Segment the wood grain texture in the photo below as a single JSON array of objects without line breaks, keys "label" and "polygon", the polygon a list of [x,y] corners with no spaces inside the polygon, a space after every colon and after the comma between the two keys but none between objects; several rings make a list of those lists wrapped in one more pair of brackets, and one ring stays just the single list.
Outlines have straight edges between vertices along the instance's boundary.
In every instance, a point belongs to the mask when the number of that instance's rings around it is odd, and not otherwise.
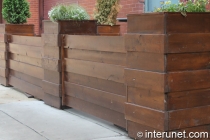
[{"label": "wood grain texture", "polygon": [[210,86],[210,70],[206,69],[208,70],[202,70],[188,71],[172,72],[167,75],[168,87],[169,92],[184,91],[192,90],[201,89],[209,88]]},{"label": "wood grain texture", "polygon": [[36,58],[28,56],[23,55],[15,54],[10,53],[9,55],[9,59],[19,62],[25,63],[39,67],[42,67],[42,59],[38,58]]},{"label": "wood grain texture", "polygon": [[127,120],[144,125],[157,129],[164,131],[167,127],[166,113],[165,115],[164,111],[160,111],[135,105],[134,104],[126,103],[125,106],[125,116],[126,120]]},{"label": "wood grain texture", "polygon": [[44,91],[44,92],[57,97],[61,97],[61,85],[60,84],[56,84],[43,80],[42,83],[42,87]]},{"label": "wood grain texture", "polygon": [[180,92],[176,92],[168,93],[167,96],[168,96],[167,99],[168,100],[167,103],[168,110],[172,110],[183,109],[192,108],[196,107],[205,106],[209,105],[210,101],[210,89],[201,89],[199,90],[186,91]]},{"label": "wood grain texture", "polygon": [[61,84],[61,76],[60,72],[53,71],[44,69],[44,79],[45,81],[49,81],[49,82],[57,84]]},{"label": "wood grain texture", "polygon": [[41,47],[35,47],[24,45],[10,43],[8,49],[9,52],[11,53],[23,55],[37,58],[42,58],[43,56],[43,48]]},{"label": "wood grain texture", "polygon": [[81,111],[83,111],[100,118],[108,121],[112,123],[122,127],[125,128],[126,126],[126,121],[124,117],[124,114],[122,113],[117,112],[94,104],[86,102],[82,100],[75,98],[67,96],[65,99],[65,105],[72,107]]},{"label": "wood grain texture", "polygon": [[208,52],[204,53],[193,53],[175,54],[168,54],[167,57],[167,71],[177,71],[194,70],[209,69],[210,67],[210,53]]},{"label": "wood grain texture", "polygon": [[158,53],[162,54],[166,52],[166,45],[165,40],[166,42],[166,36],[163,34],[157,34],[159,35],[153,34],[126,34],[124,38],[125,38],[125,47],[127,51],[136,52],[145,52]]},{"label": "wood grain texture", "polygon": [[126,98],[122,96],[117,95],[110,93],[95,89],[79,85],[73,84],[66,82],[65,83],[65,93],[69,96],[81,99],[82,100],[107,108],[121,113],[124,113],[124,104],[126,100]]},{"label": "wood grain texture", "polygon": [[137,69],[142,70],[158,72],[165,72],[165,56],[162,54],[153,53],[137,52],[128,52],[127,55],[127,68]]},{"label": "wood grain texture", "polygon": [[50,106],[54,107],[58,109],[61,109],[61,98],[59,97],[54,96],[50,94],[44,93],[44,100],[45,104],[46,104]]},{"label": "wood grain texture", "polygon": [[80,49],[89,50],[98,51],[115,52],[122,53],[126,53],[125,47],[124,44],[124,38],[120,36],[121,37],[116,37],[110,36],[112,37],[106,36],[81,36],[83,35],[77,36],[70,35],[66,36],[66,44],[65,48]]},{"label": "wood grain texture", "polygon": [[69,72],[84,75],[92,77],[99,78],[103,79],[117,82],[122,83],[124,83],[124,67],[120,66],[113,65],[100,63],[95,62],[85,61],[69,59],[65,59],[66,63],[66,71]]},{"label": "wood grain texture", "polygon": [[44,72],[42,68],[41,67],[37,67],[32,65],[30,65],[23,63],[11,60],[9,60],[9,68],[13,70],[15,70],[22,73],[29,75],[33,77],[35,77],[39,79],[43,79],[44,75]]},{"label": "wood grain texture", "polygon": [[34,25],[30,24],[5,24],[5,32],[8,34],[18,35],[27,36],[33,36],[35,35],[34,30]]},{"label": "wood grain texture", "polygon": [[127,99],[128,103],[130,103],[138,105],[155,109],[164,111],[166,109],[166,105],[165,103],[166,99],[165,94],[164,92],[157,92],[149,90],[138,88],[131,87],[127,87]]},{"label": "wood grain texture", "polygon": [[84,60],[88,61],[104,63],[109,64],[113,64],[117,65],[126,66],[126,53],[119,53],[111,52],[95,51],[84,50],[74,49],[65,49],[65,54],[66,52],[65,57],[66,57],[70,59]]},{"label": "wood grain texture", "polygon": [[42,68],[45,69],[58,72],[61,72],[61,60],[55,59],[43,58],[42,61]]},{"label": "wood grain texture", "polygon": [[37,98],[39,99],[43,99],[44,93],[42,89],[42,88],[39,87],[34,85],[22,80],[12,76],[10,76],[9,79],[9,84],[15,87],[16,88],[20,89],[22,91],[27,93],[28,94],[32,95]]},{"label": "wood grain texture", "polygon": [[143,89],[147,89],[152,91],[163,92],[167,91],[165,76],[165,74],[161,73],[152,72],[148,71],[142,71],[140,70],[128,69],[126,67],[125,72],[125,80],[127,85],[133,87],[138,87]]},{"label": "wood grain texture", "polygon": [[173,130],[180,129],[184,128],[197,126],[210,124],[210,119],[209,114],[210,110],[210,106],[202,106],[204,107],[199,107],[195,108],[185,109],[173,111],[169,111],[169,130]]},{"label": "wood grain texture", "polygon": [[168,48],[167,52],[170,53],[181,53],[194,52],[196,53],[201,52],[205,52],[210,51],[210,45],[209,47],[210,42],[209,37],[210,39],[210,34],[208,33],[192,33],[182,34],[178,33],[180,34],[169,34],[167,40],[168,40],[167,47]]},{"label": "wood grain texture", "polygon": [[115,94],[123,96],[126,96],[126,85],[124,83],[120,83],[108,80],[101,79],[99,78],[91,77],[83,75],[82,75],[71,73],[66,72],[65,75],[65,81],[72,83],[73,83],[85,86],[96,89]]},{"label": "wood grain texture", "polygon": [[40,87],[42,87],[42,79],[39,79],[35,77],[31,76],[28,75],[14,70],[12,70],[10,68],[9,72],[10,76],[12,76],[24,81],[37,86]]},{"label": "wood grain texture", "polygon": [[30,46],[43,47],[42,41],[41,37],[30,36],[26,36],[12,35],[11,38],[12,38],[12,42],[10,43],[16,44]]}]

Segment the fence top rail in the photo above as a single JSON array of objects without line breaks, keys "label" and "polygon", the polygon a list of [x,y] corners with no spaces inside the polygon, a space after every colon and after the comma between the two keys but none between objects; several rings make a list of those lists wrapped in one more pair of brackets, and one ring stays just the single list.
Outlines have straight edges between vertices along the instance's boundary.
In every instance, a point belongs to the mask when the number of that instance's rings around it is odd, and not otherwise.
[{"label": "fence top rail", "polygon": [[33,36],[23,36],[15,35],[11,35],[11,40],[10,42],[14,44],[28,45],[30,46],[43,47],[42,37],[41,39],[41,37]]}]

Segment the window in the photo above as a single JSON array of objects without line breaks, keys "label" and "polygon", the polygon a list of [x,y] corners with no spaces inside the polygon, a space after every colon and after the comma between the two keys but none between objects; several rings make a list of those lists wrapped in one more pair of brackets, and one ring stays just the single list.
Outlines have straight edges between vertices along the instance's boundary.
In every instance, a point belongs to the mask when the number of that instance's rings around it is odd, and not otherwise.
[{"label": "window", "polygon": [[[155,8],[157,8],[161,6],[161,2],[167,1],[169,0],[145,0],[145,12],[153,12]],[[175,4],[179,2],[179,0],[171,0],[171,2]]]}]

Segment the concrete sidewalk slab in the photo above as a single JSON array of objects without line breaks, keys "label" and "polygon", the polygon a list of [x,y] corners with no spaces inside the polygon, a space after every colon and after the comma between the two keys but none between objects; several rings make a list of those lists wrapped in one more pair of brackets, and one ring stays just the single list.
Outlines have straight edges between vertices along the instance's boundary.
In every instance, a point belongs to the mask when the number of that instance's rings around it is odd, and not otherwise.
[{"label": "concrete sidewalk slab", "polygon": [[[47,106],[43,102],[39,101],[31,101],[27,102],[21,102],[6,104],[0,104],[0,111],[1,115],[0,124],[5,124],[0,126],[0,136],[4,134],[4,139],[0,139],[1,140],[30,140],[33,136],[33,140],[40,140],[44,139],[49,140],[132,140],[126,136],[126,132],[118,129],[113,126],[107,125],[102,125],[103,122],[99,122],[97,123],[93,121],[88,120],[88,115],[86,118],[81,116],[75,111],[67,110],[69,111],[58,110],[54,108]],[[14,133],[20,135],[11,135]],[[23,132],[24,128],[27,131]]]}]

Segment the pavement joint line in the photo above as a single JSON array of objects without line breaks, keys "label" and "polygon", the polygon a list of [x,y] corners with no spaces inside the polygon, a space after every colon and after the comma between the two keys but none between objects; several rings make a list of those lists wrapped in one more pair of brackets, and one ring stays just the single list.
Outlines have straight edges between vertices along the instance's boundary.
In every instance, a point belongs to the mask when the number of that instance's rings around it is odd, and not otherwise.
[{"label": "pavement joint line", "polygon": [[[76,113],[73,113],[73,112],[68,112],[68,111],[65,111],[73,115],[80,117],[80,118],[82,118],[82,119],[89,121],[102,127],[109,130],[112,131],[120,135],[119,136],[126,136],[126,135],[122,135],[121,133],[118,132],[107,127],[102,125],[102,124],[93,121],[91,119],[90,120],[89,119],[87,119],[85,117],[78,115]],[[118,136],[117,136],[118,137]],[[96,140],[97,140],[97,139]]]},{"label": "pavement joint line", "polygon": [[1,110],[0,111],[1,112],[8,116],[14,120],[18,122],[28,128],[33,131],[47,140],[51,140],[49,139],[38,132],[32,128],[24,124],[18,120],[11,116],[5,112]]}]

